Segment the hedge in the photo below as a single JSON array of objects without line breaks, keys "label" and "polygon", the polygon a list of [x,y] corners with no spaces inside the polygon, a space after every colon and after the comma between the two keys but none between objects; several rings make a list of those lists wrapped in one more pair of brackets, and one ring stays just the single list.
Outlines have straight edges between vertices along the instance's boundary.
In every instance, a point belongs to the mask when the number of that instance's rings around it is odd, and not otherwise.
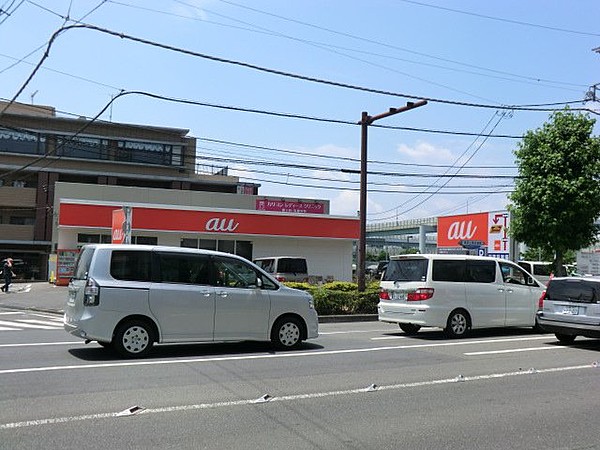
[{"label": "hedge", "polygon": [[319,315],[339,315],[362,314],[377,314],[377,304],[379,300],[379,281],[368,283],[364,292],[358,292],[356,283],[336,281],[319,285],[314,285],[306,283],[288,282],[284,284],[289,287],[306,291],[310,293],[313,297],[315,302],[315,309]]}]

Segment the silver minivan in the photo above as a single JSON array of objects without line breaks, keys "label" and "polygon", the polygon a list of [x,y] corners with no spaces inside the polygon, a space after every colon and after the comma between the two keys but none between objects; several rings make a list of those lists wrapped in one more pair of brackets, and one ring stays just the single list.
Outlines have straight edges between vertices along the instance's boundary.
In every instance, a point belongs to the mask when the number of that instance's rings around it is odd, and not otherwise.
[{"label": "silver minivan", "polygon": [[400,329],[410,335],[417,333],[421,327],[442,327],[448,337],[464,337],[470,329],[493,327],[536,327],[536,313],[539,299],[543,291],[542,285],[530,274],[514,263],[503,259],[462,255],[425,254],[393,256],[390,261],[380,281],[380,300],[378,304],[379,321],[399,324]]},{"label": "silver minivan", "polygon": [[245,259],[235,255],[213,251],[161,246],[92,244],[81,249],[68,290],[68,297],[64,318],[64,329],[72,335],[113,348],[125,357],[140,357],[149,353],[154,343],[186,343],[252,340],[271,340],[278,348],[289,349],[298,347],[304,339],[318,338],[318,319],[311,294],[284,286],[258,267]]}]

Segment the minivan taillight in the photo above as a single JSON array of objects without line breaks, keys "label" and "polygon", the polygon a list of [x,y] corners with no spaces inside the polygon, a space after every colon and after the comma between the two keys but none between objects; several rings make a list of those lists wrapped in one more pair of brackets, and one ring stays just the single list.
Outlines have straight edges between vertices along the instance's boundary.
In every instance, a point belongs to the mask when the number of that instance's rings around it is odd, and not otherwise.
[{"label": "minivan taillight", "polygon": [[538,310],[542,310],[543,308],[544,301],[546,297],[546,290],[544,290],[541,295],[538,302]]},{"label": "minivan taillight", "polygon": [[87,281],[84,291],[84,295],[83,302],[84,306],[97,306],[99,303],[99,286],[94,279],[90,278]]},{"label": "minivan taillight", "polygon": [[379,299],[382,300],[390,300],[390,296],[388,291],[382,290],[381,290],[379,294]]},{"label": "minivan taillight", "polygon": [[432,298],[434,293],[434,289],[432,288],[419,288],[414,291],[407,294],[407,301],[419,301],[426,300]]}]

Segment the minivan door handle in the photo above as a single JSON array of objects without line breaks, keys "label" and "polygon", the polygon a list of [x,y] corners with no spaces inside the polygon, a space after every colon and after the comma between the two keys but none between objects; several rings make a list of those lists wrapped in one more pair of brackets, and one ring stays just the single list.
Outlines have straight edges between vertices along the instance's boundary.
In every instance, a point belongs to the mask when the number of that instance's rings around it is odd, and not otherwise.
[{"label": "minivan door handle", "polygon": [[202,296],[206,297],[210,297],[212,294],[210,290],[204,290],[202,291],[201,292]]},{"label": "minivan door handle", "polygon": [[503,287],[499,287],[497,290],[500,292],[504,292],[504,288]]},{"label": "minivan door handle", "polygon": [[228,296],[228,292],[226,291],[220,291],[216,293],[218,294],[216,295],[218,295],[222,297],[226,297]]}]

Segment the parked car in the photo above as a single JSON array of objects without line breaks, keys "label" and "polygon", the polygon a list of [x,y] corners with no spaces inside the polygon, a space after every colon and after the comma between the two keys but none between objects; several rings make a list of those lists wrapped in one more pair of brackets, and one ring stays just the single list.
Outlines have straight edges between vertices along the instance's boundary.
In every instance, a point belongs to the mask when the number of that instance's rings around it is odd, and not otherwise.
[{"label": "parked car", "polygon": [[577,336],[582,336],[594,338],[600,338],[600,278],[590,277],[561,277],[551,279],[539,302],[538,322],[542,328],[554,334],[560,342],[569,344],[574,342]]},{"label": "parked car", "polygon": [[134,245],[93,244],[84,246],[79,255],[69,287],[63,326],[68,333],[87,341],[96,341],[105,347],[112,347],[125,357],[140,357],[146,355],[155,343],[180,343],[251,340],[271,340],[278,348],[289,349],[299,346],[301,341],[318,337],[318,320],[312,297],[306,292],[285,287],[255,265],[236,255],[212,251],[173,247]]},{"label": "parked car", "polygon": [[273,257],[268,257],[256,258],[253,262],[258,266],[281,282],[304,282],[308,281],[308,266],[306,258],[293,256],[275,256]]},{"label": "parked car", "polygon": [[536,327],[536,313],[539,299],[544,287],[529,273],[510,261],[496,258],[461,255],[450,255],[433,254],[429,255],[402,255],[392,257],[382,278],[378,308],[379,321],[397,323],[406,334],[416,334],[423,326],[443,328],[447,336],[453,338],[466,336],[470,329],[490,327]]}]

